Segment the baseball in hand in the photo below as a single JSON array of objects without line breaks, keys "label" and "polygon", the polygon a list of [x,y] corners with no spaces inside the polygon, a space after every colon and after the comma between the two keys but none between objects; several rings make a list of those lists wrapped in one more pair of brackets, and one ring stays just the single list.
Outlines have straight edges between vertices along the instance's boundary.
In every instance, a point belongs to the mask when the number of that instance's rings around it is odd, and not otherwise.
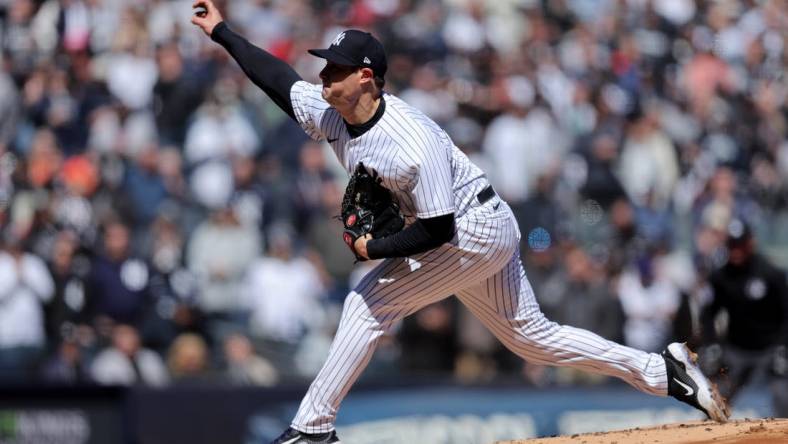
[{"label": "baseball in hand", "polygon": [[202,29],[206,35],[210,36],[216,25],[223,21],[222,16],[218,9],[211,0],[196,0],[192,5],[194,13],[191,19],[192,23]]}]

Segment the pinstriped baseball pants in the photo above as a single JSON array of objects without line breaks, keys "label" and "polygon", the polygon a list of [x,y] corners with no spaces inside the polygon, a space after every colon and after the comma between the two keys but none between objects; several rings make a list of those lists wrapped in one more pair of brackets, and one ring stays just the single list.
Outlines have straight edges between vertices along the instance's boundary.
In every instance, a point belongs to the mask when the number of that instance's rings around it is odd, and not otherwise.
[{"label": "pinstriped baseball pants", "polygon": [[319,433],[333,430],[334,422],[340,403],[371,359],[379,338],[398,321],[425,306],[454,294],[509,349],[529,362],[555,366],[567,366],[619,378],[646,393],[662,396],[667,395],[667,378],[664,360],[661,356],[623,346],[585,330],[557,324],[546,319],[539,308],[519,257],[519,230],[509,207],[497,197],[482,205],[478,205],[457,220],[457,233],[453,242],[413,258],[395,258],[385,260],[369,273],[346,298],[338,329],[324,365],[308,390],[291,425],[295,429],[308,433]]}]

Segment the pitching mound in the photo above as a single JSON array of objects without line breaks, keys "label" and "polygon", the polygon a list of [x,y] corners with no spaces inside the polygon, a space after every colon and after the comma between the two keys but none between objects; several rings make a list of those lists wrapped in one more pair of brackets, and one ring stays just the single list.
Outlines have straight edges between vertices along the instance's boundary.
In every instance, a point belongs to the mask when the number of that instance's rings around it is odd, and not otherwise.
[{"label": "pitching mound", "polygon": [[696,421],[684,423],[664,425],[651,428],[639,428],[620,431],[604,432],[547,438],[502,442],[498,444],[645,444],[664,443],[701,444],[731,444],[735,443],[756,444],[769,444],[788,443],[788,419],[749,419],[733,421],[725,424],[720,424],[709,421]]}]

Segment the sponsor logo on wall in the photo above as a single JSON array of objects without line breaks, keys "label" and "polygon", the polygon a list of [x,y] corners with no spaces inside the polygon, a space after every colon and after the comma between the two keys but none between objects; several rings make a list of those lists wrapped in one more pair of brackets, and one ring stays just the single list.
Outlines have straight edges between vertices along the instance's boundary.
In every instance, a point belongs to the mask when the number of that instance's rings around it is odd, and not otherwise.
[{"label": "sponsor logo on wall", "polygon": [[90,424],[86,413],[79,410],[0,410],[0,444],[87,444],[90,438]]}]

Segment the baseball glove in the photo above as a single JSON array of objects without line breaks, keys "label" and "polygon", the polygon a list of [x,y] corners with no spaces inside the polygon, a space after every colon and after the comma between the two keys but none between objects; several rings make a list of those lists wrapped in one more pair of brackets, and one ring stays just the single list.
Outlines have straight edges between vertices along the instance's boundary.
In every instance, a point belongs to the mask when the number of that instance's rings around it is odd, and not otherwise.
[{"label": "baseball glove", "polygon": [[373,238],[385,237],[398,232],[404,227],[404,218],[397,203],[393,200],[391,192],[382,186],[382,180],[374,168],[369,172],[361,162],[351,176],[344,195],[341,208],[341,216],[344,227],[343,239],[354,254],[358,262],[367,260],[358,254],[355,248],[355,241],[360,237],[371,234]]}]

